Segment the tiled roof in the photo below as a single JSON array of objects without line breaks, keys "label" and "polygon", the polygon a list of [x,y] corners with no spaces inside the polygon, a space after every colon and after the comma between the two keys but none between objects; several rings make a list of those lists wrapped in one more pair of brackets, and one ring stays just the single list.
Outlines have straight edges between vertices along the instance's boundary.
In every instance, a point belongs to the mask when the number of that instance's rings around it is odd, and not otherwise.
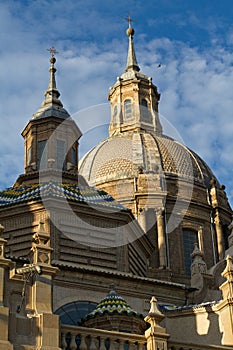
[{"label": "tiled roof", "polygon": [[125,272],[114,270],[113,270],[106,268],[97,267],[81,264],[74,263],[58,260],[52,260],[52,265],[61,268],[59,269],[75,270],[84,272],[89,273],[98,273],[102,275],[109,275],[122,278],[136,280],[143,282],[145,282],[162,285],[167,286],[169,286],[185,290],[190,288],[183,284],[169,281],[156,279],[152,278],[135,275],[129,272]]},{"label": "tiled roof", "polygon": [[127,302],[113,290],[109,292],[109,293],[105,298],[101,300],[94,310],[85,317],[86,318],[81,321],[89,320],[88,319],[97,317],[102,316],[107,314],[110,315],[116,314],[121,315],[135,316],[136,317],[143,318],[143,315],[140,314],[131,308]]},{"label": "tiled roof", "polygon": [[114,135],[107,138],[85,155],[80,161],[79,168],[79,172],[86,180],[89,184],[93,186],[112,181],[128,179],[137,177],[139,169],[143,169],[144,174],[153,173],[156,175],[158,171],[163,172],[165,176],[178,176],[192,182],[194,181],[202,186],[209,186],[209,181],[213,178],[217,180],[212,172],[205,162],[196,154],[185,146],[171,138],[164,136],[153,135],[143,132],[130,132]]},{"label": "tiled roof", "polygon": [[19,257],[11,255],[5,254],[4,258],[5,256],[5,258],[13,261],[14,262],[22,263],[27,264],[31,263],[30,262],[30,259],[28,258],[19,256]]},{"label": "tiled roof", "polygon": [[217,304],[220,301],[215,301],[214,299],[214,301],[199,303],[201,304],[189,304],[182,306],[178,306],[170,304],[161,304],[159,305],[162,312],[173,312],[189,310],[195,310],[203,308],[211,307]]},{"label": "tiled roof", "polygon": [[30,201],[35,200],[39,200],[45,198],[59,198],[64,199],[75,202],[91,203],[93,204],[116,208],[122,210],[126,210],[126,208],[117,202],[108,194],[105,191],[91,187],[78,187],[77,185],[58,183],[50,181],[51,182],[39,184],[35,184],[24,186],[12,187],[7,189],[0,192],[0,207],[3,207],[16,204]]}]

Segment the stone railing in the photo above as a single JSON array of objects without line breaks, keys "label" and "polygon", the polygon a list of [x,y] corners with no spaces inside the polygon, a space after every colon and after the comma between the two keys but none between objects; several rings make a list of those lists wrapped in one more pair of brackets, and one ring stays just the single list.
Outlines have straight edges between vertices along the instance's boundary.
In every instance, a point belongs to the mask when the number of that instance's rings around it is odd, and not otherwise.
[{"label": "stone railing", "polygon": [[213,345],[207,345],[209,344],[204,345],[186,344],[169,342],[168,340],[168,350],[228,350],[233,350],[233,347],[229,346]]},{"label": "stone railing", "polygon": [[[88,328],[71,326],[61,325],[61,349],[64,350],[147,350],[147,344],[146,339],[144,335],[140,335],[128,333],[110,331],[92,328]],[[207,345],[186,344],[182,343],[174,342],[168,340],[167,347],[156,347],[152,350],[168,349],[166,350],[233,350],[232,346],[211,345],[205,344]]]},{"label": "stone railing", "polygon": [[121,332],[108,331],[99,329],[79,327],[62,325],[61,328],[61,346],[62,350],[146,350],[146,340],[145,336],[141,335],[134,334]]}]

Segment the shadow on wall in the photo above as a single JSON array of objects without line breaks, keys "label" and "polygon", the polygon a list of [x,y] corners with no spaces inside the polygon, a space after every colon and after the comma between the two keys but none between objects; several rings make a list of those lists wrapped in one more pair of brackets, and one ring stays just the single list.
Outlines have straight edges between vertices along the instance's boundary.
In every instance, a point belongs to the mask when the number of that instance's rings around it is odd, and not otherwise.
[{"label": "shadow on wall", "polygon": [[222,344],[223,337],[223,333],[221,331],[219,321],[219,315],[213,311],[213,305],[200,306],[193,307],[189,309],[187,308],[182,308],[179,312],[178,310],[169,312],[166,314],[165,325],[167,333],[171,335],[169,339],[169,342],[183,343],[187,344],[191,343],[194,344],[207,345],[209,344],[218,346]]},{"label": "shadow on wall", "polygon": [[207,339],[204,342],[205,343],[221,345],[222,343],[223,332],[220,331],[219,319],[219,315],[215,312],[212,310],[211,306],[210,306],[202,308],[202,306],[198,311],[195,316],[196,325],[195,330],[196,328],[196,334],[201,337],[201,342],[203,343],[203,338]]}]

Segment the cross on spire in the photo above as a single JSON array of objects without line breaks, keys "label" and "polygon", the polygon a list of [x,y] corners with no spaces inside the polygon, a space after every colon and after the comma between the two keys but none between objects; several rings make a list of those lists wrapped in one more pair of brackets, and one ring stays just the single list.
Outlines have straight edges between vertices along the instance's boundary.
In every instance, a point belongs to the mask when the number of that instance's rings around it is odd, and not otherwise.
[{"label": "cross on spire", "polygon": [[127,18],[124,19],[128,22],[129,26],[130,29],[131,27],[131,23],[135,21],[130,17],[130,13]]},{"label": "cross on spire", "polygon": [[58,54],[59,53],[55,48],[53,44],[52,47],[48,49],[47,49],[50,53],[52,58],[53,56],[54,58],[55,54]]},{"label": "cross on spire", "polygon": [[127,18],[124,19],[127,20],[129,24],[129,27],[127,28],[126,33],[128,35],[129,39],[129,43],[127,61],[126,72],[130,70],[131,71],[136,71],[136,72],[140,71],[140,69],[137,63],[136,55],[135,53],[133,39],[134,34],[134,30],[131,25],[131,24],[133,21],[129,14]]}]

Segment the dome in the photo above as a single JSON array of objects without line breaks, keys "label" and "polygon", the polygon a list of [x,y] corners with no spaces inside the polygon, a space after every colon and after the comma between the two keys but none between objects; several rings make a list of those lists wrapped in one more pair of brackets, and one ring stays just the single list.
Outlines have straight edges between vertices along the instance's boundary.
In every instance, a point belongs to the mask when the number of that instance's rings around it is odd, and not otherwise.
[{"label": "dome", "polygon": [[151,78],[140,72],[140,68],[137,62],[134,47],[132,30],[129,34],[129,44],[126,70],[111,88],[108,97],[111,108],[111,116],[109,128],[109,136],[86,154],[79,163],[79,174],[84,177],[88,184],[103,190],[108,193],[120,203],[129,209],[151,241],[152,252],[148,260],[147,273],[149,277],[171,280],[181,283],[189,283],[190,278],[191,256],[195,242],[203,250],[207,267],[212,266],[216,261],[224,258],[225,251],[228,246],[227,242],[232,212],[225,191],[207,165],[197,154],[181,143],[164,134],[159,117],[159,105],[160,95]]},{"label": "dome", "polygon": [[119,295],[113,290],[111,290],[106,297],[101,300],[93,311],[87,315],[82,319],[80,323],[82,326],[98,328],[108,330],[112,330],[113,327],[115,331],[144,334],[143,333],[146,328],[146,323],[142,314],[139,313],[132,309],[132,308],[126,301],[126,300]]},{"label": "dome", "polygon": [[101,300],[94,310],[84,318],[86,319],[95,318],[95,317],[104,315],[105,313],[109,315],[113,315],[113,314],[134,316],[138,317],[143,318],[143,316],[132,309],[129,305],[125,300],[113,290],[111,290],[107,296]]},{"label": "dome", "polygon": [[137,177],[139,172],[147,174],[152,173],[157,173],[164,174],[165,178],[170,176],[182,178],[186,180],[202,186],[209,187],[210,180],[214,178],[217,183],[215,176],[205,162],[194,152],[182,144],[169,137],[163,135],[159,136],[144,132],[133,132],[109,137],[96,146],[83,157],[80,162],[79,173],[83,175],[90,185],[95,186],[111,181]]}]

